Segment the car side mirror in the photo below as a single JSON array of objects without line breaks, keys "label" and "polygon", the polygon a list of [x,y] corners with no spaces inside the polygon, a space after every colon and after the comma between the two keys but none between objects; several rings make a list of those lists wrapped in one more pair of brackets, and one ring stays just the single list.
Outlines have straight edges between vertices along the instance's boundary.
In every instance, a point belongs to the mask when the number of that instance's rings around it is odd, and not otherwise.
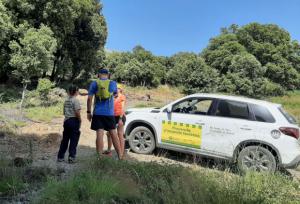
[{"label": "car side mirror", "polygon": [[167,113],[171,113],[172,111],[172,106],[168,106],[167,109]]}]

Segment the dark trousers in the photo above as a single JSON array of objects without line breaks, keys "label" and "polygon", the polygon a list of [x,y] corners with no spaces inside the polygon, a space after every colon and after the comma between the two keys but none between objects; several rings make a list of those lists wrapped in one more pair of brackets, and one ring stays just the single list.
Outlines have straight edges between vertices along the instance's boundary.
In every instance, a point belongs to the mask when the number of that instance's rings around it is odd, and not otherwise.
[{"label": "dark trousers", "polygon": [[[76,156],[76,150],[78,143],[80,135],[80,123],[78,119],[79,118],[68,118],[64,123],[63,139],[62,139],[60,147],[58,154],[58,159],[63,159],[66,151],[67,151],[69,145],[69,157],[75,158]],[[70,141],[70,145],[69,143]]]}]

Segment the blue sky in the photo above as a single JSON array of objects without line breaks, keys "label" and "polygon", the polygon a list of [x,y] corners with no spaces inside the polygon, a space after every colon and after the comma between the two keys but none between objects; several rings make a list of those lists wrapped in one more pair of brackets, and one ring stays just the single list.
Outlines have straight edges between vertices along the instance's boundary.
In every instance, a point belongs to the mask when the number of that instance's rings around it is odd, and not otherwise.
[{"label": "blue sky", "polygon": [[240,25],[244,25],[251,22],[268,23],[273,23],[278,25],[290,32],[292,39],[300,40],[300,0],[102,0],[103,6],[103,13],[106,19],[108,26],[108,37],[106,47],[109,50],[122,51],[129,51],[136,45],[141,45],[146,49],[157,55],[162,55],[169,56],[180,51],[199,52],[207,46],[210,38],[219,34],[222,27],[226,27],[234,23]]}]

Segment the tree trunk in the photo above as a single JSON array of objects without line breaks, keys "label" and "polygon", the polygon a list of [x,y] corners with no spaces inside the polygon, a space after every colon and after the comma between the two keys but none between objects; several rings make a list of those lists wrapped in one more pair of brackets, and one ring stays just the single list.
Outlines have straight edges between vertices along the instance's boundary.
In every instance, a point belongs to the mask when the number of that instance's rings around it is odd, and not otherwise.
[{"label": "tree trunk", "polygon": [[75,70],[73,67],[72,72],[72,74],[70,80],[72,83],[77,76],[78,76],[78,72],[76,70],[79,70],[79,65],[74,65],[78,68]]},{"label": "tree trunk", "polygon": [[52,71],[50,78],[50,79],[52,82],[55,81],[57,74],[58,70],[58,66],[61,61],[63,60],[63,56],[60,54],[62,53],[61,49],[59,51],[58,49],[56,53],[55,54],[55,56],[54,63]]},{"label": "tree trunk", "polygon": [[47,73],[45,70],[42,75],[42,78],[45,78]]},{"label": "tree trunk", "polygon": [[27,83],[25,82],[24,81],[23,86],[22,97],[20,105],[20,110],[22,111],[24,99],[25,99],[25,93],[27,89]]},{"label": "tree trunk", "polygon": [[56,71],[57,63],[55,59],[54,64],[50,78],[51,81],[54,81],[56,75]]}]

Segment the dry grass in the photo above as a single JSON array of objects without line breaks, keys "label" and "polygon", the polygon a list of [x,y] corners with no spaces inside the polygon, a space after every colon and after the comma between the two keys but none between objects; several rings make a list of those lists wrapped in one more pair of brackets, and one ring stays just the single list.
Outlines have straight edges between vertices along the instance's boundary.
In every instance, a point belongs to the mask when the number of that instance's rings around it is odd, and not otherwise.
[{"label": "dry grass", "polygon": [[26,109],[25,112],[25,116],[31,120],[35,121],[46,122],[51,122],[51,120],[55,118],[62,117],[63,113],[63,105],[62,103],[58,103],[58,104],[52,106],[42,107],[31,107]]},{"label": "dry grass", "polygon": [[127,97],[128,101],[127,106],[128,108],[137,107],[161,107],[173,101],[182,97],[183,97],[179,88],[169,86],[165,85],[163,85],[153,89],[149,89],[145,87],[125,87],[125,93]]},{"label": "dry grass", "polygon": [[291,114],[297,119],[298,123],[300,122],[300,90],[292,92],[290,92],[286,95],[281,97],[274,97],[270,99],[272,102],[282,104],[285,110]]}]

